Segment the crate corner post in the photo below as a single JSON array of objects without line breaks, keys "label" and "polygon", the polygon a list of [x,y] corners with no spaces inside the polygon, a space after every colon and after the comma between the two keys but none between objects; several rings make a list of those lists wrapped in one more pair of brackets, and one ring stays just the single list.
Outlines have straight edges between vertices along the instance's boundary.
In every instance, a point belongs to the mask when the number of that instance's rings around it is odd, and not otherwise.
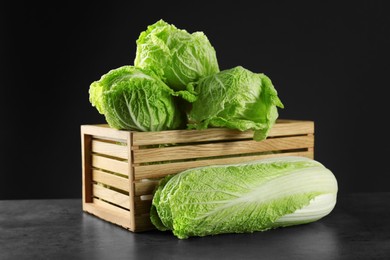
[{"label": "crate corner post", "polygon": [[88,132],[88,126],[86,125],[82,125],[80,129],[81,133],[82,165],[82,206],[84,211],[86,211],[86,203],[91,203],[92,201],[92,170],[91,153],[91,149],[92,137]]},{"label": "crate corner post", "polygon": [[129,224],[131,232],[136,230],[135,215],[135,198],[134,200],[135,192],[134,176],[133,155],[133,132],[128,130],[127,134],[127,138],[128,156],[128,164],[129,184],[129,196],[130,222]]}]

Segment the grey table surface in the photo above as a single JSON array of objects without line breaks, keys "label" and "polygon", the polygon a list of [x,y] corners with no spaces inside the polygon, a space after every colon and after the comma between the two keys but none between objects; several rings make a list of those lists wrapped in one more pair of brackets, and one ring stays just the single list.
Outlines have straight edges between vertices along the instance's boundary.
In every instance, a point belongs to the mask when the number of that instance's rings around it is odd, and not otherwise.
[{"label": "grey table surface", "polygon": [[327,216],[316,222],[302,225],[246,234],[227,234],[179,240],[169,232],[152,231],[133,233],[82,211],[81,199],[29,200],[0,200],[0,260],[18,259],[225,259],[321,259],[390,259],[390,193],[356,193],[352,194],[339,195],[335,209]]}]

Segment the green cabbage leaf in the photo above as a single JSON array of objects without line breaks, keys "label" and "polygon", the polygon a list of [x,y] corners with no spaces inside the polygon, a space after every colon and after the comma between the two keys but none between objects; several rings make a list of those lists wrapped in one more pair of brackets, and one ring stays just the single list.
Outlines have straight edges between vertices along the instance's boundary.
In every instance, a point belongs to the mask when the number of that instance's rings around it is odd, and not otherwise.
[{"label": "green cabbage leaf", "polygon": [[284,156],[279,157],[228,165],[215,165],[189,169],[177,174],[165,177],[159,184],[154,193],[150,215],[151,220],[157,229],[164,231],[169,230],[180,239],[196,236],[216,235],[226,233],[248,233],[295,225],[304,224],[319,220],[330,213],[335,206],[338,188],[336,179],[332,172],[319,162],[308,158],[297,156]]},{"label": "green cabbage leaf", "polygon": [[192,104],[192,108],[188,115],[189,123],[187,128],[204,129],[210,127],[226,127],[243,131],[248,130],[254,130],[254,140],[260,141],[266,138],[270,130],[278,117],[278,112],[277,107],[282,108],[284,107],[278,96],[270,78],[262,73],[255,73],[241,66],[237,66],[206,77],[188,85],[188,89],[194,89],[198,96],[197,100]]},{"label": "green cabbage leaf", "polygon": [[168,86],[176,90],[185,90],[188,83],[195,81],[202,77],[210,75],[220,71],[215,50],[206,35],[202,32],[195,32],[191,34],[185,30],[179,29],[174,25],[168,23],[163,20],[160,20],[155,23],[148,26],[146,30],[140,33],[139,37],[136,41],[136,54],[134,64],[137,67],[153,70]]}]

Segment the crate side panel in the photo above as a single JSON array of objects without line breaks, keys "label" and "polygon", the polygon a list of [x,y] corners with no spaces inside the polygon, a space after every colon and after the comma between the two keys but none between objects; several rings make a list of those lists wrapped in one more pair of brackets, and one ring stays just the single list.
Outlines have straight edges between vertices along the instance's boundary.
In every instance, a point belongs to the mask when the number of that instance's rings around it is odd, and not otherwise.
[{"label": "crate side panel", "polygon": [[137,149],[139,147],[134,146],[133,141],[134,137],[133,136],[133,132],[128,132],[127,138],[128,150],[128,162],[127,166],[129,181],[129,206],[131,213],[130,217],[132,226],[131,225],[132,230],[135,230],[135,224],[136,226],[135,217],[135,210],[134,193],[135,193],[134,180],[133,157],[134,159],[133,149]]},{"label": "crate side panel", "polygon": [[155,132],[134,132],[134,145],[155,145],[160,144],[183,143],[205,142],[221,140],[242,139],[248,139],[253,136],[253,132],[249,131],[243,132],[229,129],[221,128],[209,128],[211,129],[197,130],[174,130]]},{"label": "crate side panel", "polygon": [[314,130],[315,130],[313,121],[309,121],[289,120],[279,120],[271,129],[268,136],[270,137],[285,136],[306,135],[314,134]]}]

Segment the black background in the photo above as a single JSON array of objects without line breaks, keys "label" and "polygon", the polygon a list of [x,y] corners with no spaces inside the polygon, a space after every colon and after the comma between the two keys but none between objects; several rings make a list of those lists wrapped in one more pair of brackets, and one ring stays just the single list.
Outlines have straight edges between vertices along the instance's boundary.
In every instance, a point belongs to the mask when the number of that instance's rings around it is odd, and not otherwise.
[{"label": "black background", "polygon": [[300,1],[272,2],[256,1],[256,6],[244,1],[225,2],[210,7],[211,1],[181,1],[179,5],[167,2],[156,4],[138,1],[109,2],[87,5],[65,2],[42,4],[34,2],[28,3],[1,4],[0,64],[1,110],[0,199],[73,198],[81,197],[81,163],[80,124],[105,123],[104,119],[90,104],[88,98],[89,85],[109,70],[124,65],[132,65],[135,57],[136,39],[147,26],[162,19],[190,32],[203,31],[215,47],[221,70],[240,65],[256,72],[263,72],[271,78],[285,107],[280,113],[280,118],[314,120],[316,125],[315,158],[333,171],[338,180],[340,193],[358,192],[389,191],[388,148],[388,132],[387,123],[389,76],[390,19],[386,1],[366,1],[350,2]]}]

